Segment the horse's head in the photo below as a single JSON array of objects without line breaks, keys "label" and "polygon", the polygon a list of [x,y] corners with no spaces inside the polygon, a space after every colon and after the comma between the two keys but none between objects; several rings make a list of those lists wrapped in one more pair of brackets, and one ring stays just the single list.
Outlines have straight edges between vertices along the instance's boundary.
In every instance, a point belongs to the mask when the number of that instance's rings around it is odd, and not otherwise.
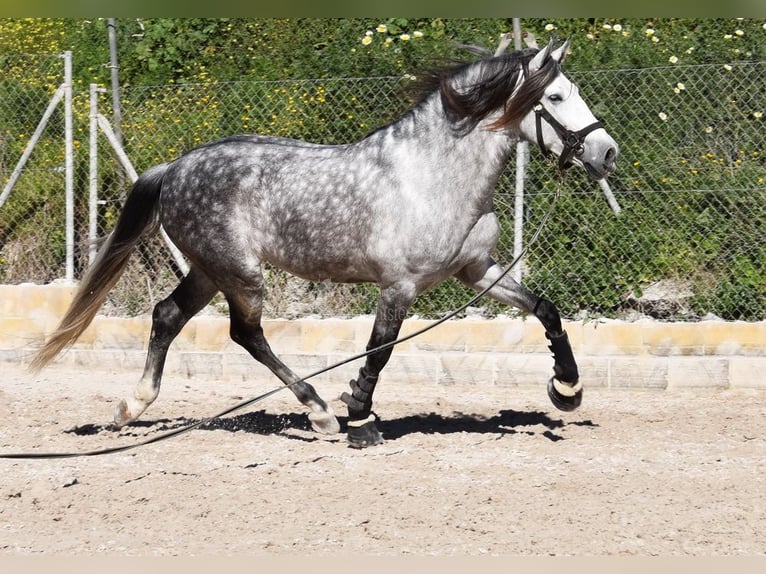
[{"label": "horse's head", "polygon": [[560,64],[566,55],[570,44],[568,39],[563,45],[556,49],[550,44],[538,51],[528,64],[524,83],[519,87],[519,91],[534,90],[534,86],[524,84],[544,81],[548,83],[543,87],[542,95],[530,111],[524,116],[519,124],[519,131],[522,138],[538,145],[546,155],[551,152],[559,157],[559,166],[564,169],[574,164],[583,167],[592,179],[602,179],[614,171],[620,147],[595,117],[580,95],[577,86],[560,71]]},{"label": "horse's head", "polygon": [[500,131],[538,144],[546,155],[551,152],[559,157],[559,166],[563,169],[573,165],[581,165],[593,179],[602,179],[614,170],[619,149],[617,144],[596,119],[579,94],[579,90],[561,71],[561,64],[570,46],[568,40],[556,50],[551,43],[544,49],[516,51],[437,71],[427,77],[422,87],[428,92],[437,88],[441,104],[456,133],[462,135],[470,133],[478,126],[485,130]]}]

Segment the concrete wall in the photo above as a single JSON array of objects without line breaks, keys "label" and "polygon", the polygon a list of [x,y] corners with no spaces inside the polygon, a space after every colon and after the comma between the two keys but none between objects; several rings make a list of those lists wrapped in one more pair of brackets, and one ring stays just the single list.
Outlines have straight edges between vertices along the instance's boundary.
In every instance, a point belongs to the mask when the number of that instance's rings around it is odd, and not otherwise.
[{"label": "concrete wall", "polygon": [[[565,323],[585,385],[592,387],[651,389],[708,387],[713,388],[766,388],[766,323],[708,321],[696,323],[663,323],[645,320],[630,323],[606,320]],[[541,385],[552,372],[552,362],[542,327],[533,319],[465,319],[448,322],[396,348],[384,375],[387,381],[413,382],[433,379],[444,384],[493,384],[511,386]],[[265,320],[264,330],[275,352],[301,376],[313,372],[364,350],[373,320],[367,316],[347,320],[331,319]],[[34,350],[55,327],[70,302],[75,288],[69,285],[24,285],[0,286],[0,372],[3,362],[28,363]],[[205,378],[248,378],[268,373],[228,337],[228,318],[216,316],[195,316],[172,345],[165,372]],[[92,368],[125,368],[141,373],[151,324],[151,317],[121,318],[98,316],[72,349],[57,359],[57,363]],[[356,361],[315,379],[347,380],[355,375],[361,361]],[[406,320],[402,336],[428,325],[429,320]]]}]

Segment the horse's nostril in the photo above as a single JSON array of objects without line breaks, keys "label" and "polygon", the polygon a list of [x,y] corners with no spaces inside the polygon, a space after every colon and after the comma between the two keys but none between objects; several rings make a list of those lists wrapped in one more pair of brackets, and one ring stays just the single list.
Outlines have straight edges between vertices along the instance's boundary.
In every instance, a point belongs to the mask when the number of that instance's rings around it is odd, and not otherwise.
[{"label": "horse's nostril", "polygon": [[607,151],[605,157],[605,158],[606,163],[612,163],[616,159],[617,153],[616,149],[614,147],[610,147]]}]

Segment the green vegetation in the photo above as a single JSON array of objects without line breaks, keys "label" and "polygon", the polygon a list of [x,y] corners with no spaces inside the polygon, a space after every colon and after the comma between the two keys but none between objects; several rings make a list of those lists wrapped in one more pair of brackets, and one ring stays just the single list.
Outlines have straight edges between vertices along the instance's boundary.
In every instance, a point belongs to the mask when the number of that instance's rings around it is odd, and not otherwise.
[{"label": "green vegetation", "polygon": [[[522,26],[542,43],[552,37],[573,39],[573,48],[565,66],[597,114],[623,147],[619,170],[610,181],[624,210],[619,218],[612,216],[594,184],[579,174],[569,174],[554,217],[527,258],[526,284],[555,301],[568,317],[588,314],[614,316],[624,310],[628,296],[661,279],[684,279],[692,289],[687,318],[713,313],[727,319],[766,319],[766,155],[764,151],[766,22],[752,19],[524,19]],[[403,89],[422,70],[450,58],[470,56],[455,46],[469,43],[493,49],[501,33],[512,30],[511,19],[155,19],[117,19],[125,147],[138,172],[205,142],[232,133],[260,132],[328,143],[352,141],[400,115],[410,103]],[[0,175],[5,183],[61,78],[60,52],[73,51],[78,236],[84,238],[87,216],[88,85],[111,85],[106,19],[0,19]],[[0,282],[47,281],[62,276],[63,256],[63,115],[58,109],[8,203],[0,211]],[[554,171],[534,156],[528,181],[527,235],[533,233],[557,186]],[[100,229],[110,229],[127,187],[108,152],[100,155]],[[436,316],[472,294],[450,281],[417,301],[414,313]],[[506,230],[498,260],[509,262],[512,210],[506,192],[513,189],[512,164],[499,185],[498,206]],[[371,312],[375,294],[366,287],[348,288],[355,312]],[[132,295],[131,311],[144,312],[148,303]],[[110,117],[109,97],[101,97],[100,112]],[[86,264],[84,239],[80,239],[79,268]],[[491,303],[481,303],[492,312],[504,311]],[[341,296],[337,310],[352,307]]]}]

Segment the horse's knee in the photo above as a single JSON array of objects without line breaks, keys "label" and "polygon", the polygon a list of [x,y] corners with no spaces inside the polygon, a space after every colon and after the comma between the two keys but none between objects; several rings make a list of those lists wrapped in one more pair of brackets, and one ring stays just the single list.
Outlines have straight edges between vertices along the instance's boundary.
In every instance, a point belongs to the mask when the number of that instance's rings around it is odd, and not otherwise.
[{"label": "horse's knee", "polygon": [[533,313],[538,319],[544,327],[547,333],[554,335],[557,335],[563,332],[559,311],[552,302],[544,298],[540,298],[535,306]]}]

